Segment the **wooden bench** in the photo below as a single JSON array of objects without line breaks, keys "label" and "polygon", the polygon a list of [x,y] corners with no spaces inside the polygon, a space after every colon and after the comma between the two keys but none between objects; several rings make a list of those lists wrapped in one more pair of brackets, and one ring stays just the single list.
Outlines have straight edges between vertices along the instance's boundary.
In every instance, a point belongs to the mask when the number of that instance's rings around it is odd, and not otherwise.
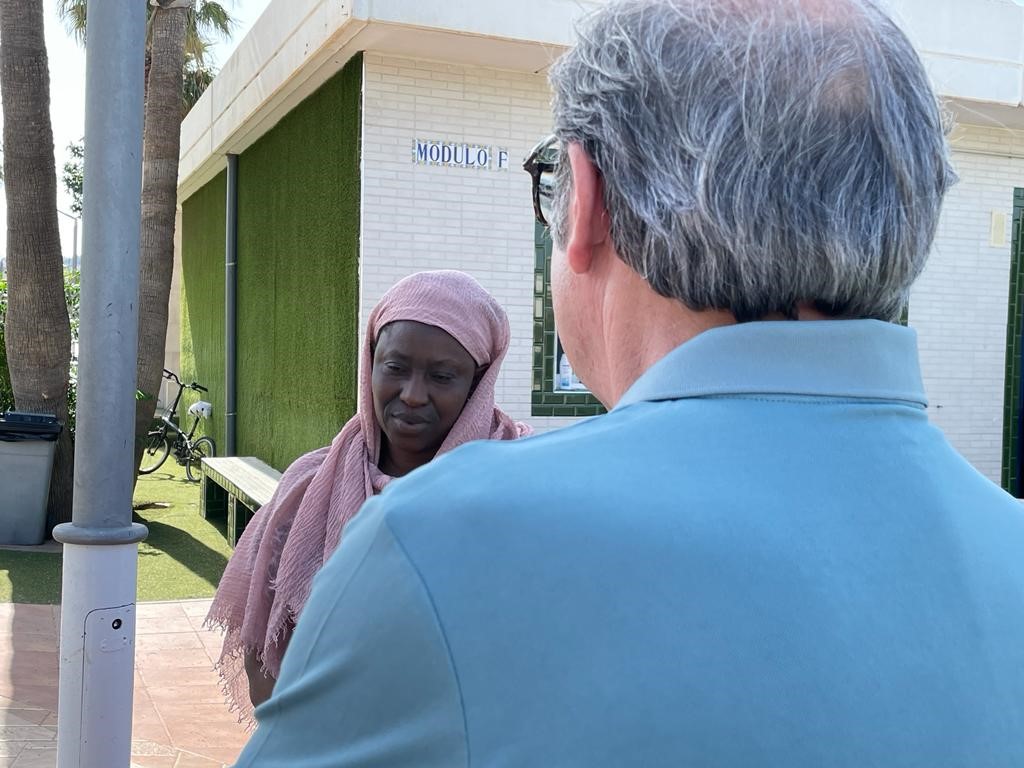
[{"label": "wooden bench", "polygon": [[229,545],[233,547],[248,521],[259,508],[270,500],[281,478],[281,473],[255,457],[214,457],[201,459],[201,513],[204,518],[226,517],[226,537]]}]

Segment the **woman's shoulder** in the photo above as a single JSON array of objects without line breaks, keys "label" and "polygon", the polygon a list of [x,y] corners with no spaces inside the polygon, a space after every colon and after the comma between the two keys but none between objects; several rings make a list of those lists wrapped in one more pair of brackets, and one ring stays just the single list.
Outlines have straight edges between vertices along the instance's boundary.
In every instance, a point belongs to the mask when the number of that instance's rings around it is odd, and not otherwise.
[{"label": "woman's shoulder", "polygon": [[282,476],[282,482],[287,478],[306,475],[311,472],[315,473],[324,462],[331,448],[329,445],[314,450],[302,455],[293,461],[287,468]]},{"label": "woman's shoulder", "polygon": [[279,529],[295,516],[303,496],[310,483],[326,459],[330,447],[328,446],[310,452],[301,456],[289,465],[283,474],[274,493],[269,502],[260,509],[255,517],[265,525],[270,524]]}]

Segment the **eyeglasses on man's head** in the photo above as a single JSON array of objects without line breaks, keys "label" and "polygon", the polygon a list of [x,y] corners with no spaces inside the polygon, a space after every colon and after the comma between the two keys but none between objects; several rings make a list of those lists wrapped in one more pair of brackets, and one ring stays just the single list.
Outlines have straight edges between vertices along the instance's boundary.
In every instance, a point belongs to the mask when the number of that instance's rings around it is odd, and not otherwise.
[{"label": "eyeglasses on man's head", "polygon": [[535,216],[538,222],[544,225],[549,225],[551,209],[554,192],[555,174],[560,152],[560,146],[558,140],[554,135],[550,135],[537,144],[524,162],[523,167],[532,177],[532,194]]}]

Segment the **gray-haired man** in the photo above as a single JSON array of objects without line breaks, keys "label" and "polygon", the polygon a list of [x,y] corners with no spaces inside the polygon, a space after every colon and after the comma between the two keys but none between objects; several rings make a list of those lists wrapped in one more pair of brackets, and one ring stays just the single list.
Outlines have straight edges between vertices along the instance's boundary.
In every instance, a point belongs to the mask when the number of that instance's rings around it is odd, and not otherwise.
[{"label": "gray-haired man", "polygon": [[581,31],[580,43],[553,68],[555,137],[529,160],[538,215],[550,222],[556,245],[551,281],[560,335],[575,369],[612,412],[576,427],[522,442],[468,446],[397,483],[360,513],[319,580],[291,644],[273,700],[258,711],[261,725],[240,766],[850,766],[1024,766],[1024,520],[1015,501],[973,471],[928,423],[913,332],[892,324],[926,258],[951,174],[939,109],[918,58],[905,38],[871,0],[625,0],[601,8]]}]

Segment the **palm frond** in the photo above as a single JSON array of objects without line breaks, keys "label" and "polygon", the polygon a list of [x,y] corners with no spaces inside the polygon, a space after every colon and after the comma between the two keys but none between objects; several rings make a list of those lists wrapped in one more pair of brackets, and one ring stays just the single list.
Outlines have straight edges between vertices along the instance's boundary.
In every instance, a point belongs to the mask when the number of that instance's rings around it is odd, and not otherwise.
[{"label": "palm frond", "polygon": [[186,63],[183,73],[183,118],[199,99],[203,93],[211,84],[215,76],[215,71],[190,58]]},{"label": "palm frond", "polygon": [[185,44],[184,48],[186,67],[193,65],[200,68],[205,68],[206,64],[206,56],[209,51],[211,44],[203,39],[186,34]]},{"label": "palm frond", "polygon": [[237,23],[220,3],[209,1],[199,3],[188,11],[185,48],[187,54],[191,55],[199,64],[204,64],[206,54],[213,43],[215,37],[229,38]]},{"label": "palm frond", "polygon": [[57,13],[68,33],[78,43],[84,46],[86,33],[87,5],[86,0],[57,0]]},{"label": "palm frond", "polygon": [[226,8],[221,4],[212,0],[201,0],[193,10],[195,21],[195,27],[200,34],[208,39],[212,34],[226,39],[231,35],[237,23]]}]

